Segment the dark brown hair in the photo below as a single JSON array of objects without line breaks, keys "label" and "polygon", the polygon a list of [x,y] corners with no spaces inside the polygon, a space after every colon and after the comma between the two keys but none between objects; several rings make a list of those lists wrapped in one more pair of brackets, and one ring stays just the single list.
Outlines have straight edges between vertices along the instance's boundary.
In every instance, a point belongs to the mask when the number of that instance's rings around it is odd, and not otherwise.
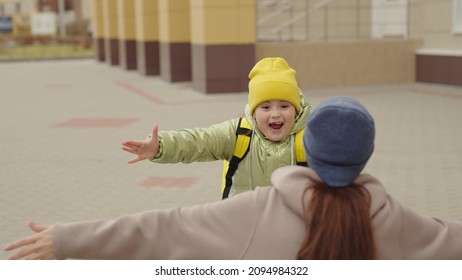
[{"label": "dark brown hair", "polygon": [[313,190],[312,198],[305,207],[306,234],[302,246],[297,255],[297,259],[341,260],[377,259],[377,251],[370,214],[370,194],[363,186],[353,185],[343,188],[333,188],[321,183],[305,189],[304,195],[309,188]]}]

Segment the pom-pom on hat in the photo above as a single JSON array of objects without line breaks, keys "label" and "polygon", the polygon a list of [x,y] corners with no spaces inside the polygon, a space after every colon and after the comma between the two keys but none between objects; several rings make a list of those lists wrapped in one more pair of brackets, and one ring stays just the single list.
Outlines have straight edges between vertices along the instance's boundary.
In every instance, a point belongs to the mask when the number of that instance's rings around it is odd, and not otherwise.
[{"label": "pom-pom on hat", "polygon": [[367,109],[351,97],[339,96],[328,99],[321,103],[310,115],[305,129],[303,138],[304,146],[309,167],[317,173],[324,183],[331,187],[345,187],[349,186],[364,168],[374,149],[375,127],[374,121]]},{"label": "pom-pom on hat", "polygon": [[300,102],[300,91],[295,77],[296,71],[290,67],[285,59],[278,57],[269,57],[258,61],[249,74],[250,81],[249,84],[249,90],[248,103],[251,115],[257,106],[265,101],[276,100],[281,100],[289,102],[295,107],[296,111],[299,111],[301,107]]}]

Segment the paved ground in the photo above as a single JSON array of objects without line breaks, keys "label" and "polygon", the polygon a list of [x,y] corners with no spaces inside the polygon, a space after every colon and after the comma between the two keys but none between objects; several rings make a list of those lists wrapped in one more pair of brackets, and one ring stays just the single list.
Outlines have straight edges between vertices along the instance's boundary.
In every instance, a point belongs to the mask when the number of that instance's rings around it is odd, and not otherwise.
[{"label": "paved ground", "polygon": [[[221,162],[169,165],[163,165],[143,162],[132,165],[126,163],[132,156],[120,150],[120,143],[127,139],[144,139],[156,121],[162,129],[207,126],[242,114],[247,95],[242,93],[207,95],[192,90],[190,82],[170,84],[156,77],[148,77],[92,60],[0,63],[0,129],[0,247],[13,240],[29,233],[25,222],[32,220],[41,223],[112,217],[152,208],[182,206],[220,199]],[[462,88],[427,84],[406,84],[340,89],[304,90],[314,107],[327,96],[348,95],[358,99],[367,106],[376,119],[377,133],[376,150],[366,170],[380,178],[391,193],[419,211],[444,218],[462,220]],[[8,256],[1,250],[0,260]]]}]

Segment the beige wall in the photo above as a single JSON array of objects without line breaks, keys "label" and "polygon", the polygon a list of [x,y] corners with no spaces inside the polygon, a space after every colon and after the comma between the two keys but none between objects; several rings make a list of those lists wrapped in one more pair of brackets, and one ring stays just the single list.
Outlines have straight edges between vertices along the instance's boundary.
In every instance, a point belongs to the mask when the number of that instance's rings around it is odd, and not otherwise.
[{"label": "beige wall", "polygon": [[93,37],[96,38],[103,38],[104,36],[104,26],[103,5],[103,0],[93,0],[90,7],[92,15],[92,27]]},{"label": "beige wall", "polygon": [[208,45],[231,44],[246,44],[255,42],[255,30],[254,26],[255,22],[255,3],[251,0],[221,0],[223,1],[211,0],[207,1],[201,0],[190,0],[191,30],[191,43],[196,44]]},{"label": "beige wall", "polygon": [[136,36],[135,21],[135,2],[132,0],[117,0],[117,9],[118,31],[118,35],[119,39],[124,40],[135,40]]},{"label": "beige wall", "polygon": [[[371,38],[372,23],[371,12],[371,0],[352,0],[332,1],[326,6],[313,12],[289,28],[285,29],[279,34],[274,34],[270,31],[290,19],[295,17],[303,11],[316,4],[320,0],[294,0],[295,6],[279,14],[274,14],[271,20],[260,22],[267,15],[284,8],[284,1],[275,1],[275,5],[265,6],[265,1],[259,0],[257,4],[257,34],[260,41],[270,40],[289,41],[294,40],[314,42],[336,42],[356,40],[367,40]],[[425,48],[448,49],[462,49],[462,34],[452,34],[453,0],[408,0],[408,35],[410,39],[423,39]]]},{"label": "beige wall", "polygon": [[158,0],[159,26],[159,41],[171,43],[186,42],[190,42],[190,14],[189,12],[190,8],[189,4],[189,0]]},{"label": "beige wall", "polygon": [[158,41],[159,35],[158,10],[158,4],[157,0],[135,0],[135,16],[136,36],[137,41]]},{"label": "beige wall", "polygon": [[449,49],[462,49],[462,34],[457,35],[452,33],[452,24],[453,0],[410,0],[410,24],[409,26],[411,38],[420,38],[424,40],[424,48]]},{"label": "beige wall", "polygon": [[107,39],[115,39],[113,40],[119,39],[118,21],[117,2],[113,0],[103,0],[103,16],[104,38]]},{"label": "beige wall", "polygon": [[319,43],[309,43],[259,42],[256,46],[256,60],[270,56],[283,56],[293,68],[297,70],[297,78],[301,88],[314,88],[348,86],[389,84],[398,83],[410,83],[415,81],[415,50],[422,46],[422,41],[418,40],[369,40],[349,42]]},{"label": "beige wall", "polygon": [[[316,4],[320,2],[319,0],[302,0],[294,1],[294,6],[289,8],[283,1],[275,1],[276,5],[266,6],[265,1],[257,0],[257,12],[258,16],[257,23],[258,35],[260,40],[298,40],[314,42],[337,41],[369,38],[371,33],[370,22],[370,0],[351,0],[333,1],[321,8],[310,12],[307,16],[303,17],[292,26],[284,29],[279,33],[272,33],[274,29],[290,20],[295,18],[303,12],[309,10]],[[270,20],[266,15],[273,15]],[[282,13],[277,13],[278,10],[282,10]]]}]

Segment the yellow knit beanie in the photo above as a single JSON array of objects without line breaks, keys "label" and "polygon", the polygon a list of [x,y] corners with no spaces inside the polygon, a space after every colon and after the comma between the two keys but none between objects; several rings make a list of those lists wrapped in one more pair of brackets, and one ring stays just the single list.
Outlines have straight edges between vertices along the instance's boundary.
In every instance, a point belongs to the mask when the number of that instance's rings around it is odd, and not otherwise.
[{"label": "yellow knit beanie", "polygon": [[295,107],[296,111],[299,111],[301,107],[300,102],[300,93],[295,76],[296,71],[290,67],[284,59],[279,57],[269,57],[258,61],[249,74],[250,81],[249,84],[249,90],[248,103],[251,115],[257,106],[263,102],[273,100],[281,100],[289,102]]}]

